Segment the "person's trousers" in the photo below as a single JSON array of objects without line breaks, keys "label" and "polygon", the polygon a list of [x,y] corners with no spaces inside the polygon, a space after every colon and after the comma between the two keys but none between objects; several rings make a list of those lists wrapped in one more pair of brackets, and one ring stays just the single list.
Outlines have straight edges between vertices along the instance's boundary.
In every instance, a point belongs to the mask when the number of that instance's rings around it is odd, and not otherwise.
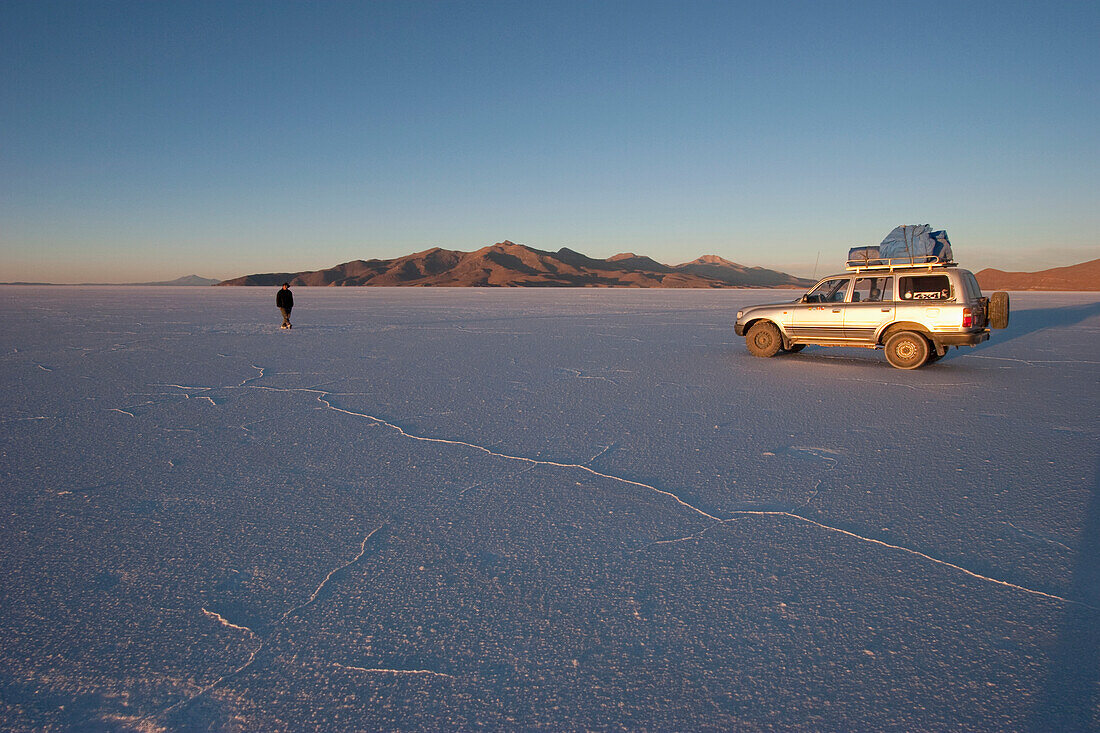
[{"label": "person's trousers", "polygon": [[283,327],[290,327],[290,320],[291,307],[279,307],[283,317]]}]

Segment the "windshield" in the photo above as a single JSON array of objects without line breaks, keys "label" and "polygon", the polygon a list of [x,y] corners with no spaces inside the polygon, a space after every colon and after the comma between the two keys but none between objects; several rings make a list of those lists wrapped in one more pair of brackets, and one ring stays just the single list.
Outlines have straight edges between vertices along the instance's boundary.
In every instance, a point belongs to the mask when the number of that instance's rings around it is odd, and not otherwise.
[{"label": "windshield", "polygon": [[846,295],[849,278],[828,279],[818,285],[806,294],[803,299],[804,302],[842,302]]}]

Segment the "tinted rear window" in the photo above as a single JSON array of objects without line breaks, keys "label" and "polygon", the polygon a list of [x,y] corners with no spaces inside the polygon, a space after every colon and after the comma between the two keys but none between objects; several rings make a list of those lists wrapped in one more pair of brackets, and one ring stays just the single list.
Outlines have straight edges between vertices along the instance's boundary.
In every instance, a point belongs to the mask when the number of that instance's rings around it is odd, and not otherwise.
[{"label": "tinted rear window", "polygon": [[968,299],[971,300],[977,299],[982,297],[980,286],[975,277],[970,271],[962,271],[963,279]]},{"label": "tinted rear window", "polygon": [[901,300],[946,300],[952,298],[950,279],[945,275],[924,275],[922,276],[903,276],[899,278],[899,295]]}]

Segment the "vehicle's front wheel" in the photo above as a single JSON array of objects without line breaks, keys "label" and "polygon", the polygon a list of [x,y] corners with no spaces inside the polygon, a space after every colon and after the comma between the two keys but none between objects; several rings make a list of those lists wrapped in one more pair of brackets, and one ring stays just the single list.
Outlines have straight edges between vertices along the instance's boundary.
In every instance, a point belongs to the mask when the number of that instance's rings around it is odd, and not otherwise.
[{"label": "vehicle's front wheel", "polygon": [[900,369],[916,369],[925,364],[928,360],[931,349],[928,341],[918,333],[910,331],[899,331],[889,336],[885,343],[885,350],[887,361],[893,366]]},{"label": "vehicle's front wheel", "polygon": [[773,323],[766,321],[760,321],[753,325],[746,334],[746,341],[748,349],[753,356],[764,357],[772,357],[782,348],[782,340],[779,330]]}]

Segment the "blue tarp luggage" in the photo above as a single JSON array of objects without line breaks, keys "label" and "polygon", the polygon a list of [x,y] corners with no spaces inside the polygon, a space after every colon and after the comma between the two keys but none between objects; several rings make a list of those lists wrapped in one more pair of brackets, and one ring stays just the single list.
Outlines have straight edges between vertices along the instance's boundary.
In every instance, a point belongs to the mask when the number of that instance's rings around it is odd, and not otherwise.
[{"label": "blue tarp luggage", "polygon": [[931,231],[930,225],[902,225],[892,230],[879,246],[866,246],[854,247],[849,250],[848,267],[889,266],[898,266],[906,264],[928,264],[953,262],[953,254],[946,230]]},{"label": "blue tarp luggage", "polygon": [[933,255],[943,262],[949,262],[953,261],[953,255],[950,242],[947,236],[946,230],[932,231],[929,236],[934,240]]},{"label": "blue tarp luggage", "polygon": [[850,248],[848,258],[849,265],[862,265],[862,266],[882,264],[880,249],[877,245]]},{"label": "blue tarp luggage", "polygon": [[951,247],[945,230],[931,231],[930,225],[924,225],[908,225],[898,226],[888,234],[879,246],[880,256],[885,259],[898,259],[907,258],[919,263],[933,261],[952,261]]}]

